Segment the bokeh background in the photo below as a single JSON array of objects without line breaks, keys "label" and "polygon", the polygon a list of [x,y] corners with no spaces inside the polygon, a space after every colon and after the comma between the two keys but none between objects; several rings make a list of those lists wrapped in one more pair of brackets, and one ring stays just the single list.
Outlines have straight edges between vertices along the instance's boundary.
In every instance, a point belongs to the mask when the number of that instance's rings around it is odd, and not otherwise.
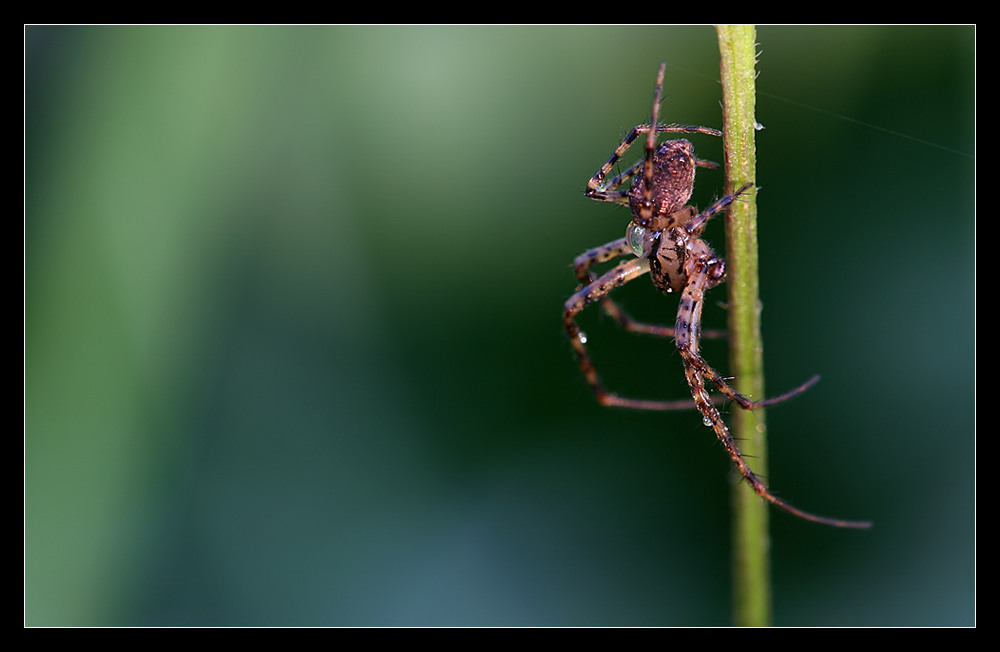
[{"label": "bokeh background", "polygon": [[[719,127],[718,45],[711,27],[27,27],[25,35],[25,615],[28,625],[721,625],[730,623],[729,460],[696,413],[633,413],[599,408],[582,380],[561,326],[561,306],[575,286],[570,263],[579,252],[623,234],[626,211],[584,199],[583,186],[630,127],[647,119],[658,61],[668,61],[664,119]],[[837,531],[771,511],[775,620],[778,625],[974,625],[975,621],[975,30],[969,27],[761,27],[758,89],[761,278],[768,387],[776,394],[819,372],[823,381],[804,396],[768,412],[771,486],[799,507],[834,516],[875,520],[872,531]],[[604,378],[618,392],[653,398],[686,395],[680,362],[670,343],[626,335],[595,310],[581,318]],[[637,316],[672,323],[677,303],[643,282],[621,291]],[[694,200],[703,207],[724,189],[721,172],[702,171]],[[724,325],[723,287],[711,292],[705,326]],[[695,137],[700,156],[722,161],[718,139]],[[704,353],[725,370],[725,344],[713,342]],[[706,234],[723,251],[721,219]]]}]

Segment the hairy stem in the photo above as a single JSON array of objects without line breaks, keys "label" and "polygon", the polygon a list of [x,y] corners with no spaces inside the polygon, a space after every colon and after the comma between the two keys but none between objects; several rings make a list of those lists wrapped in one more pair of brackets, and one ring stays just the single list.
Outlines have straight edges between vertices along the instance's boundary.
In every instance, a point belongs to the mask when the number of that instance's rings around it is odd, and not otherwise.
[{"label": "hairy stem", "polygon": [[[741,394],[754,397],[765,397],[761,335],[756,218],[756,190],[750,190],[731,206],[726,220],[727,280],[729,310],[730,372],[735,378],[735,389]],[[723,99],[725,160],[728,193],[755,180],[755,97],[756,31],[753,25],[721,25],[716,27],[720,50]],[[771,624],[768,506],[745,482],[737,481],[732,492],[732,553],[734,622],[740,626],[765,626]],[[765,416],[763,410],[748,411],[734,410],[731,427],[745,455],[753,459],[755,470],[763,477],[767,472]]]}]

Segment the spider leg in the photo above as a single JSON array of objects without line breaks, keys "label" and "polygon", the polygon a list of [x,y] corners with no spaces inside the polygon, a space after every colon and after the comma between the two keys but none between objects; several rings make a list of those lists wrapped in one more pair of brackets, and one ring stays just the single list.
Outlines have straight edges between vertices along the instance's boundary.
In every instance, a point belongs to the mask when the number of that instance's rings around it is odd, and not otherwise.
[{"label": "spider leg", "polygon": [[602,384],[585,346],[586,338],[577,325],[574,318],[589,304],[602,301],[614,289],[649,272],[649,260],[639,258],[633,258],[619,264],[579,290],[566,301],[564,311],[564,322],[565,328],[578,359],[581,370],[600,404],[607,406],[649,410],[675,410],[690,409],[696,406],[696,402],[692,400],[661,401],[624,398],[607,391]]},{"label": "spider leg", "polygon": [[[617,257],[634,254],[625,237],[589,250],[577,257],[574,262],[575,273],[582,287],[589,285],[597,279],[590,267],[602,263]],[[674,328],[662,325],[647,323],[635,319],[607,295],[600,300],[602,307],[607,314],[620,324],[625,331],[650,335],[660,337],[674,337]],[[708,338],[725,338],[728,334],[723,330],[704,330],[702,336]]]},{"label": "spider leg", "polygon": [[744,193],[755,186],[749,182],[731,194],[725,196],[717,200],[704,210],[691,218],[686,224],[686,228],[688,232],[694,235],[700,234],[704,229],[709,218],[725,209],[736,200]]},{"label": "spider leg", "polygon": [[643,226],[648,225],[654,214],[653,195],[654,161],[657,127],[662,92],[662,88],[665,71],[665,62],[661,62],[658,72],[655,88],[651,120],[651,127],[647,133],[647,139],[643,164],[643,199],[637,210],[633,209],[635,221]]},{"label": "spider leg", "polygon": [[[604,176],[617,161],[619,157],[613,155],[611,160],[592,178],[585,192],[588,197],[602,201],[607,201],[628,206],[628,190],[619,190],[622,186],[626,186],[632,178],[643,165],[643,161],[638,161],[623,172],[604,183]],[[597,185],[591,189],[591,184],[598,178]]]},{"label": "spider leg", "polygon": [[596,200],[628,205],[628,190],[618,190],[623,184],[634,176],[644,161],[639,161],[623,173],[606,182],[606,176],[617,163],[639,135],[641,126],[632,128],[625,138],[614,151],[608,160],[588,182],[585,191],[586,196]]},{"label": "spider leg", "polygon": [[[698,329],[700,322],[704,291],[713,284],[707,269],[702,269],[689,277],[689,282],[683,291],[678,314],[676,343],[683,359],[685,376],[691,389],[696,405],[706,424],[711,426],[737,468],[757,495],[781,509],[803,519],[837,527],[854,528],[867,528],[871,526],[870,522],[842,520],[825,517],[803,511],[776,497],[754,473],[737,445],[706,389],[704,378],[709,375],[718,376],[698,353]],[[719,385],[713,378],[713,384]]]},{"label": "spider leg", "polygon": [[752,410],[777,404],[803,393],[819,381],[819,376],[815,375],[799,386],[781,395],[757,401],[753,401],[749,398],[735,391],[725,378],[712,368],[704,358],[696,353],[689,353],[684,362],[695,367],[701,375],[708,379],[724,396],[740,405],[744,410]]}]

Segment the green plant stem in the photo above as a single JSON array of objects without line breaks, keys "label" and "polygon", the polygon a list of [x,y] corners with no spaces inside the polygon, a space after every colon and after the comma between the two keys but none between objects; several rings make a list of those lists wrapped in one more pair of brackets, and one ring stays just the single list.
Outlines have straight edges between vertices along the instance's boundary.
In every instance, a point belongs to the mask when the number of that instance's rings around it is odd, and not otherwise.
[{"label": "green plant stem", "polygon": [[[729,312],[730,370],[737,392],[753,397],[764,397],[764,383],[760,313],[756,216],[756,189],[752,189],[732,204],[726,220],[727,277]],[[720,50],[723,98],[725,162],[728,193],[755,180],[755,96],[756,32],[753,25],[716,26]],[[737,481],[732,490],[732,553],[734,622],[740,626],[766,626],[771,624],[771,604],[768,517],[768,507],[745,482]],[[767,472],[765,420],[763,410],[747,411],[735,410],[730,426],[745,455],[753,461],[756,472],[763,477]]]}]

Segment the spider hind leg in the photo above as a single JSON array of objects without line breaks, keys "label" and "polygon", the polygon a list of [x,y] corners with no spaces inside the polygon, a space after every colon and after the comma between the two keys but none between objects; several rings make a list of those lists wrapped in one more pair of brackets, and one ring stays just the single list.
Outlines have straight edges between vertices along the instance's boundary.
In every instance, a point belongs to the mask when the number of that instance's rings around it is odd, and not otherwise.
[{"label": "spider hind leg", "polygon": [[785,395],[755,403],[736,393],[714,369],[698,353],[698,331],[704,289],[712,284],[707,272],[692,277],[683,292],[678,315],[677,345],[683,360],[685,376],[692,392],[695,404],[706,424],[711,426],[739,472],[757,495],[781,509],[803,519],[838,527],[863,529],[871,526],[871,522],[840,520],[816,515],[799,509],[776,497],[767,486],[753,471],[739,448],[706,388],[705,379],[709,379],[725,396],[730,397],[746,409],[772,404],[798,394],[813,383],[814,379]]}]

